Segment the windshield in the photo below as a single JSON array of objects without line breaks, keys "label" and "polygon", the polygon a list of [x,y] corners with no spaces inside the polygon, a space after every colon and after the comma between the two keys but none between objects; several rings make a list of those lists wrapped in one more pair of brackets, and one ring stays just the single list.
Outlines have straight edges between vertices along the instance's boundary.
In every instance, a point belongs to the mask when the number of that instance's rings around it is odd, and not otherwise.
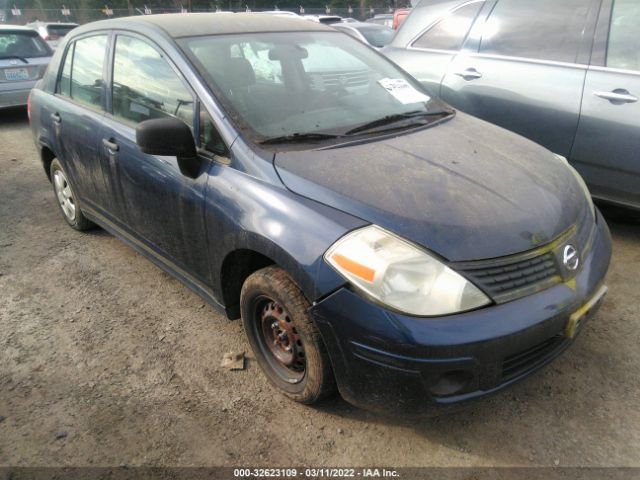
[{"label": "windshield", "polygon": [[14,32],[0,33],[0,58],[21,57],[21,58],[36,57],[42,57],[52,55],[46,44],[34,31],[33,35],[29,32],[22,33]]},{"label": "windshield", "polygon": [[357,40],[337,32],[286,32],[198,37],[182,39],[180,43],[240,129],[246,128],[260,140],[283,136],[320,134],[345,134],[360,126],[386,118],[444,113],[450,111],[446,105],[429,97],[414,80],[377,53]]},{"label": "windshield", "polygon": [[384,26],[382,28],[378,28],[365,26],[356,27],[360,33],[364,36],[368,43],[376,47],[383,47],[389,44],[394,37],[395,31],[391,28]]}]

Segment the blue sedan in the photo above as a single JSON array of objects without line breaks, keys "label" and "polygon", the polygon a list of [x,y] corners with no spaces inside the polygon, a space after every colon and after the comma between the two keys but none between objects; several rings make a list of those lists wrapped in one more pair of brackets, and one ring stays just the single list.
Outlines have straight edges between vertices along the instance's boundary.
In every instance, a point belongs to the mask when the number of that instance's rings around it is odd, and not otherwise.
[{"label": "blue sedan", "polygon": [[256,14],[167,14],[95,22],[71,31],[59,47],[46,74],[31,93],[29,110],[34,138],[65,222],[79,231],[99,225],[126,242],[234,319],[241,318],[256,359],[273,385],[291,399],[310,404],[338,390],[345,399],[364,408],[405,413],[430,412],[502,389],[534,372],[566,350],[601,303],[611,253],[610,234],[583,181],[566,160],[521,137],[461,113],[426,92],[414,79],[369,47],[326,26],[298,19]]}]

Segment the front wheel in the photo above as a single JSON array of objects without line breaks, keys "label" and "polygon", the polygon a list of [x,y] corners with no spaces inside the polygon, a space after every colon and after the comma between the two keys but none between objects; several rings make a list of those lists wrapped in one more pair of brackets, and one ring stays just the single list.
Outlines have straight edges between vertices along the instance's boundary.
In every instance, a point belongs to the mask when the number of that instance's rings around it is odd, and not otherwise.
[{"label": "front wheel", "polygon": [[311,404],[335,391],[335,383],[328,356],[320,335],[308,312],[309,304],[291,278],[281,268],[270,266],[255,272],[245,281],[241,293],[241,313],[245,331],[258,362],[270,381],[289,398],[302,403]]}]

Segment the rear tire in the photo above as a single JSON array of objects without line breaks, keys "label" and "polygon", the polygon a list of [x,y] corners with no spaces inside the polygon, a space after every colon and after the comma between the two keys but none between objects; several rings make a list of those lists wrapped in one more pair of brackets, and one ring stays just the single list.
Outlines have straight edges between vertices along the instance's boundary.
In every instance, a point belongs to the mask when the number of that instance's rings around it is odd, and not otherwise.
[{"label": "rear tire", "polygon": [[311,404],[335,392],[335,382],[328,355],[320,335],[308,311],[310,306],[300,290],[284,270],[273,265],[257,271],[247,278],[243,286],[240,299],[242,320],[247,337],[260,366],[272,384],[288,397],[300,403]]},{"label": "rear tire", "polygon": [[57,202],[65,220],[71,227],[79,231],[84,231],[95,227],[95,224],[85,217],[78,203],[75,191],[69,181],[68,176],[57,158],[51,162],[50,169],[50,176]]}]

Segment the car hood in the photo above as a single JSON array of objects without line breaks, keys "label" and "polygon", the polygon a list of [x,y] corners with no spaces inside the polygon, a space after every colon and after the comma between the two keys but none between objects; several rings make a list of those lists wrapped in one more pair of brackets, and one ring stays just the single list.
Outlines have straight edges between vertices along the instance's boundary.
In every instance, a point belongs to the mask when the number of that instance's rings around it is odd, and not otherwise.
[{"label": "car hood", "polygon": [[546,149],[510,132],[459,112],[453,119],[433,127],[383,140],[330,149],[277,152],[274,164],[284,184],[294,192],[378,225],[417,243],[451,261],[475,260],[499,257],[527,251],[552,240],[564,232],[580,218],[587,218],[584,210],[590,208],[581,188],[567,165]]}]

